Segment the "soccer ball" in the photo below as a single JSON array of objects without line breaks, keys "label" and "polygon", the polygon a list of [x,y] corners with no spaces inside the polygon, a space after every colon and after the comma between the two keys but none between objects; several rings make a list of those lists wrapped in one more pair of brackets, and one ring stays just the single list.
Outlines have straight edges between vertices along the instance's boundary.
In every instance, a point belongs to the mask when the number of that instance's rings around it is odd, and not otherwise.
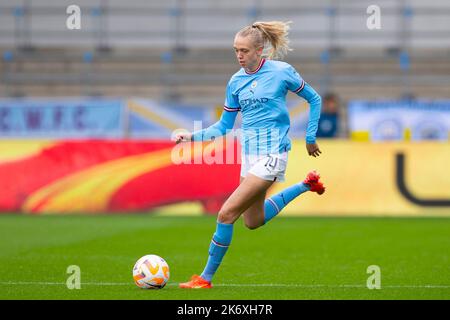
[{"label": "soccer ball", "polygon": [[145,255],[139,259],[136,263],[133,268],[133,278],[137,286],[141,288],[148,289],[160,289],[164,287],[167,283],[170,276],[169,267],[166,261],[162,258],[156,255]]}]

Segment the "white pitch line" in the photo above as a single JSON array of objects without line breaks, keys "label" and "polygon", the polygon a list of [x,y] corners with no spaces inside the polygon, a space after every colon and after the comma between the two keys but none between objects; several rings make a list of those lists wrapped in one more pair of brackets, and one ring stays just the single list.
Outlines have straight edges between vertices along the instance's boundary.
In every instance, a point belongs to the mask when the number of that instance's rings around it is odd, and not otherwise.
[{"label": "white pitch line", "polygon": [[[288,287],[311,288],[366,288],[366,285],[359,285],[355,284],[355,285],[348,284],[338,285],[316,284],[310,284],[312,285],[304,284],[214,284],[214,286],[229,287]],[[382,284],[381,288],[450,288],[450,285],[387,285],[383,286]]]},{"label": "white pitch line", "polygon": [[[271,283],[265,284],[234,284],[231,283],[227,284],[214,284],[215,287],[263,287],[306,288],[366,288],[366,285],[348,284],[337,285],[321,284],[275,284]],[[385,285],[380,288],[415,288],[446,289],[450,288],[450,285]],[[0,282],[0,285],[31,285],[64,286],[67,284],[63,282],[16,282],[12,281],[10,282]],[[132,282],[86,282],[81,284],[82,287],[84,285],[89,286],[133,286]],[[178,283],[170,283],[166,286],[178,286]]]}]

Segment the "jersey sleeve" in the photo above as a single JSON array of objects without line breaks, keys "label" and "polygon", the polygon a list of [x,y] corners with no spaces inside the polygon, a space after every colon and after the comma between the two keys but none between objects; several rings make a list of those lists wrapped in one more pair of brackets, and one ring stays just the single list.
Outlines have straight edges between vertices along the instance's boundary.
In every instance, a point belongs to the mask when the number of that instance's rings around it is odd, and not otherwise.
[{"label": "jersey sleeve", "polygon": [[293,92],[293,93],[297,94],[301,91],[302,91],[305,85],[305,82],[298,72],[291,66],[289,66],[289,67],[285,69],[285,80],[287,87],[288,90]]},{"label": "jersey sleeve", "polygon": [[296,70],[291,66],[285,69],[285,79],[287,86],[288,90],[289,90],[306,100],[310,106],[309,118],[306,135],[306,143],[316,143],[316,135],[318,128],[318,123],[320,118],[321,108],[321,98],[319,94],[307,83],[304,80]]},{"label": "jersey sleeve", "polygon": [[306,82],[303,89],[298,92],[297,95],[305,99],[309,103],[310,107],[309,118],[306,135],[306,143],[316,143],[316,135],[321,112],[321,106],[322,104],[320,95]]},{"label": "jersey sleeve", "polygon": [[234,93],[233,95],[231,79],[230,82],[227,84],[224,105],[224,110],[231,112],[239,111],[241,109],[239,103],[238,98]]}]

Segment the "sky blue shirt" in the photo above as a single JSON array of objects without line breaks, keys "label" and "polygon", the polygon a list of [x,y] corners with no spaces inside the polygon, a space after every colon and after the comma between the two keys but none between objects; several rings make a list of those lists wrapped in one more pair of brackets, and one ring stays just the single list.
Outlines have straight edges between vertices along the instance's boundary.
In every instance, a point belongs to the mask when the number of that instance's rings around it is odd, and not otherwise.
[{"label": "sky blue shirt", "polygon": [[291,141],[288,136],[290,125],[289,113],[286,104],[286,98],[288,91],[292,91],[307,100],[311,106],[306,138],[307,143],[314,143],[320,117],[321,99],[311,86],[307,84],[293,67],[286,62],[262,59],[257,69],[251,73],[242,68],[232,76],[227,86],[223,113],[220,120],[209,128],[194,132],[193,141],[210,140],[225,134],[233,128],[236,116],[239,110],[242,114],[242,121],[241,136],[242,152],[246,154],[265,154],[285,152],[291,150]]}]

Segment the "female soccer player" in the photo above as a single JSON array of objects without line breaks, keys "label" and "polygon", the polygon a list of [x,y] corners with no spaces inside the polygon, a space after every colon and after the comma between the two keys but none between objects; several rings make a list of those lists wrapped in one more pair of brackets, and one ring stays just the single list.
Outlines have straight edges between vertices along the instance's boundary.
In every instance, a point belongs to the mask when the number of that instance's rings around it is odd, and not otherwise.
[{"label": "female soccer player", "polygon": [[209,248],[209,257],[201,276],[194,275],[189,282],[179,284],[180,288],[212,288],[211,281],[221,262],[231,242],[234,222],[243,214],[245,225],[250,229],[255,229],[265,224],[277,215],[289,202],[307,190],[321,194],[326,190],[315,171],[310,172],[304,181],[289,187],[273,197],[265,199],[267,191],[275,181],[284,181],[284,177],[291,143],[288,134],[290,123],[286,102],[287,91],[291,91],[308,101],[310,108],[309,120],[306,137],[306,148],[309,155],[317,157],[321,152],[315,140],[321,108],[321,98],[311,86],[307,84],[292,66],[284,62],[271,59],[280,58],[290,50],[287,35],[289,28],[288,23],[273,21],[271,22],[257,22],[240,30],[236,35],[234,41],[234,48],[237,59],[242,68],[232,76],[227,86],[224,110],[220,120],[209,128],[191,133],[189,132],[177,134],[175,138],[176,142],[209,140],[220,135],[224,135],[233,128],[237,112],[242,111],[242,156],[240,185],[225,202],[218,213],[217,226]]}]

